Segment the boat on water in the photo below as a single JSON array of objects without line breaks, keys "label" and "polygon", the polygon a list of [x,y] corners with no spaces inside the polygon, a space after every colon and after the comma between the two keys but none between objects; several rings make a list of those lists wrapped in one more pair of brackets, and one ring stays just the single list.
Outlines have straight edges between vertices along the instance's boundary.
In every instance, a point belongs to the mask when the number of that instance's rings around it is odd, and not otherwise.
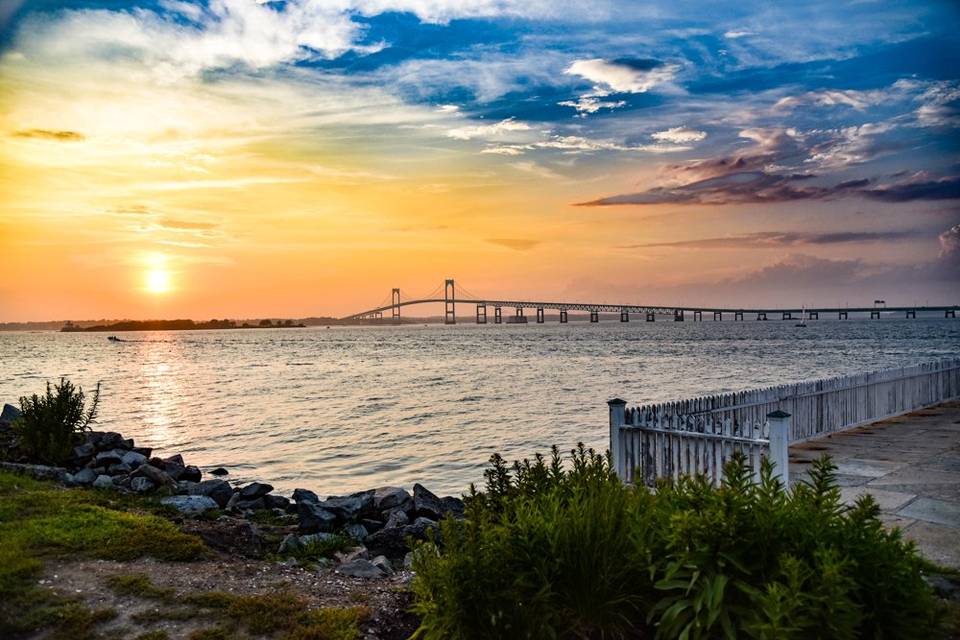
[{"label": "boat on water", "polygon": [[124,342],[124,341],[116,336],[108,336],[108,341],[115,342]]},{"label": "boat on water", "polygon": [[807,321],[807,314],[804,306],[802,310],[800,322],[795,324],[796,327],[807,327],[806,319]]}]

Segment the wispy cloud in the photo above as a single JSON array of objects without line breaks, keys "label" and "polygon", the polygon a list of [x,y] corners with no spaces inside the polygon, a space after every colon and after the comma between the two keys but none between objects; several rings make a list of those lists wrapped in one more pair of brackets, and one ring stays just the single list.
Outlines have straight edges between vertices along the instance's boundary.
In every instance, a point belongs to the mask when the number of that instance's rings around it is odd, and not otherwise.
[{"label": "wispy cloud", "polygon": [[488,238],[486,241],[493,244],[519,251],[526,251],[536,247],[541,244],[541,241],[527,238]]},{"label": "wispy cloud", "polygon": [[57,141],[60,142],[76,142],[85,140],[86,136],[76,131],[64,130],[31,129],[15,131],[12,135],[19,138],[33,138]]},{"label": "wispy cloud", "polygon": [[524,122],[518,121],[513,118],[507,118],[496,123],[479,125],[468,125],[449,129],[446,134],[448,137],[459,140],[470,140],[475,138],[492,139],[500,137],[504,135],[521,131],[529,131],[532,127],[528,124]]},{"label": "wispy cloud", "polygon": [[786,247],[806,245],[828,245],[871,242],[888,242],[924,236],[928,234],[913,230],[871,231],[818,233],[787,231],[774,231],[747,233],[728,236],[666,242],[636,244],[623,246],[628,249],[647,248],[723,249],[776,249]]},{"label": "wispy cloud", "polygon": [[696,130],[682,126],[652,133],[651,137],[657,141],[675,144],[681,144],[702,141],[707,137],[706,132]]},{"label": "wispy cloud", "polygon": [[679,70],[680,66],[655,59],[628,59],[608,60],[600,58],[576,60],[565,69],[564,73],[584,78],[594,84],[592,90],[579,96],[578,100],[568,100],[557,103],[563,106],[571,106],[581,115],[594,113],[602,109],[613,109],[621,107],[627,103],[623,100],[604,101],[600,99],[615,93],[626,94],[646,93],[656,86],[671,81]]}]

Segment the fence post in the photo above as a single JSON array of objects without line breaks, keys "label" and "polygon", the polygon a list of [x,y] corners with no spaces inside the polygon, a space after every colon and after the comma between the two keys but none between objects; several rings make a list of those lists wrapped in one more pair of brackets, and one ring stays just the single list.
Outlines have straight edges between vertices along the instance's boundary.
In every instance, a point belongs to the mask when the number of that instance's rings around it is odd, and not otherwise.
[{"label": "fence post", "polygon": [[789,488],[789,455],[788,451],[791,426],[791,415],[781,410],[777,410],[766,415],[769,426],[770,459],[774,464],[774,476],[779,477],[785,488]]},{"label": "fence post", "polygon": [[615,398],[608,401],[609,413],[609,430],[610,451],[613,469],[620,479],[626,481],[626,471],[623,466],[621,443],[619,432],[625,421],[625,411],[626,401],[618,398]]}]

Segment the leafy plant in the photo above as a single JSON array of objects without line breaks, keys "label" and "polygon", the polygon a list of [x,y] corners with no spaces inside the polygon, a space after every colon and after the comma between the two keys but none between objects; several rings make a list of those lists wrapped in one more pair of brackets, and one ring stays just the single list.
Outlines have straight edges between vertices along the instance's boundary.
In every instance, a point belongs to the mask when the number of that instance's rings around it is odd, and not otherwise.
[{"label": "leafy plant", "polygon": [[719,487],[698,476],[661,481],[654,494],[642,487],[626,487],[611,471],[608,459],[581,446],[572,452],[572,467],[566,469],[555,447],[549,461],[542,456],[510,466],[499,456],[492,457],[483,493],[471,487],[465,521],[443,520],[439,539],[422,545],[414,554],[416,609],[423,621],[416,635],[424,640],[490,638],[834,638],[907,638],[935,636],[938,630],[936,602],[922,575],[924,563],[898,532],[883,529],[875,501],[864,496],[852,508],[842,504],[829,457],[815,462],[809,479],[787,490],[773,474],[772,465],[765,463],[756,482],[743,457],[736,454],[725,468],[725,478]]},{"label": "leafy plant", "polygon": [[76,386],[64,377],[53,387],[48,381],[45,394],[19,398],[22,415],[13,423],[22,438],[24,446],[31,458],[45,463],[59,464],[66,460],[82,433],[88,430],[91,423],[95,421],[99,404],[100,384],[95,389],[90,406],[86,407],[86,398],[82,388]]}]

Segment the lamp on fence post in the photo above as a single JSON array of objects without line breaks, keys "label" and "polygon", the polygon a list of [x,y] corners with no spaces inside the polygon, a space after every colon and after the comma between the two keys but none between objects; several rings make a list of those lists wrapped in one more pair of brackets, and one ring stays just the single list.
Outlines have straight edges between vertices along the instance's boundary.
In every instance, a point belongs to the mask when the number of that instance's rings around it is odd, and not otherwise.
[{"label": "lamp on fence post", "polygon": [[609,445],[613,470],[622,480],[626,480],[626,476],[625,471],[622,467],[620,443],[619,430],[624,425],[625,419],[625,411],[626,401],[618,398],[615,398],[608,401],[610,430],[609,435]]},{"label": "lamp on fence post", "polygon": [[769,429],[769,439],[770,459],[774,464],[774,476],[779,477],[785,488],[789,488],[789,457],[788,450],[790,438],[791,414],[778,410],[767,414]]}]

